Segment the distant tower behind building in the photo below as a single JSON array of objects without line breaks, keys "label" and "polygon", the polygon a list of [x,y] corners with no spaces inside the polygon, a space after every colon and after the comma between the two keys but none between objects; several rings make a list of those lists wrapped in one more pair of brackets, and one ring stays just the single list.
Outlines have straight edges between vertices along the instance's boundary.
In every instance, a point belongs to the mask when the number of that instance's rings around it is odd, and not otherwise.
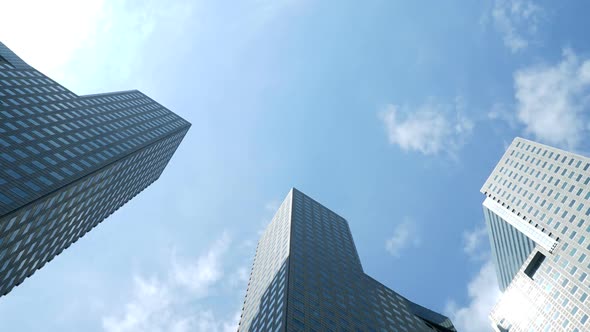
[{"label": "distant tower behind building", "polygon": [[516,137],[480,191],[487,196],[483,204],[484,212],[500,287],[504,292],[489,316],[496,331],[572,331],[576,332],[589,331],[590,302],[587,298],[590,292],[590,214],[590,159],[582,156]]},{"label": "distant tower behind building", "polygon": [[290,331],[363,331],[369,332],[384,331],[456,331],[448,318],[411,302],[364,273],[346,220],[296,189],[292,188],[259,241],[251,273],[239,327],[239,332],[270,331],[275,332]]},{"label": "distant tower behind building", "polygon": [[129,91],[83,96],[78,96],[50,79],[25,63],[0,42],[0,295],[4,295],[69,246],[158,178],[190,127],[189,123],[138,91]]}]

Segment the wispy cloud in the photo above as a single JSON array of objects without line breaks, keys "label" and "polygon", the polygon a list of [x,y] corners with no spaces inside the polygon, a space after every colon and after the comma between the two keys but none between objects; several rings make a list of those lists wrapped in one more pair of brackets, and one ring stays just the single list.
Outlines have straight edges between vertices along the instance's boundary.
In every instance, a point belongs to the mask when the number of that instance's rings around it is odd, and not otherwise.
[{"label": "wispy cloud", "polygon": [[490,253],[488,243],[487,229],[484,224],[482,227],[467,231],[464,231],[463,236],[464,245],[463,249],[469,258],[476,261],[488,259]]},{"label": "wispy cloud", "polygon": [[573,149],[581,142],[584,132],[588,130],[588,119],[584,113],[590,99],[590,59],[581,60],[571,49],[564,49],[562,61],[554,65],[537,65],[517,71],[514,76],[515,96],[517,103],[517,118],[525,127],[526,132],[532,134],[538,139],[547,143]]},{"label": "wispy cloud", "polygon": [[469,300],[467,304],[463,306],[459,306],[455,301],[449,301],[446,306],[445,313],[450,317],[458,331],[471,332],[489,331],[491,327],[488,317],[489,314],[501,295],[497,282],[495,271],[492,262],[488,260],[482,267],[476,276],[468,284],[467,289]]},{"label": "wispy cloud", "polygon": [[505,45],[511,52],[515,53],[523,50],[527,48],[535,38],[539,25],[544,13],[543,9],[532,0],[495,0],[493,6],[491,14],[495,28],[502,34],[503,41]]},{"label": "wispy cloud", "polygon": [[445,152],[453,156],[464,144],[466,139],[471,133],[474,125],[472,121],[462,115],[462,101],[459,97],[455,104],[451,105],[429,102],[416,108],[402,107],[391,104],[387,106],[385,110],[379,114],[385,126],[388,139],[390,144],[398,145],[402,150],[420,152],[426,155],[434,155]]},{"label": "wispy cloud", "polygon": [[514,111],[512,107],[499,102],[493,104],[490,110],[487,114],[488,120],[497,121],[502,121],[506,123],[511,129],[517,128],[518,124],[518,120]]},{"label": "wispy cloud", "polygon": [[386,240],[385,244],[385,248],[392,256],[396,257],[400,257],[402,251],[409,247],[418,247],[421,243],[418,228],[415,222],[409,219],[405,219],[403,222],[398,224],[395,228],[392,236]]},{"label": "wispy cloud", "polygon": [[[53,76],[61,71],[71,59],[74,53],[91,38],[96,30],[96,24],[99,20],[105,4],[103,0],[78,1],[74,0],[42,1],[23,0],[5,3],[0,14],[0,39],[21,56],[24,60]],[[65,12],[77,14],[64,16]],[[43,28],[35,29],[31,28],[32,25]]]},{"label": "wispy cloud", "polygon": [[144,331],[148,332],[165,331],[183,332],[187,331],[212,332],[224,332],[235,331],[237,327],[236,315],[225,320],[219,320],[211,310],[195,306],[194,301],[208,296],[210,291],[224,275],[222,260],[223,256],[227,250],[230,240],[228,235],[224,234],[202,255],[195,260],[180,259],[173,257],[169,274],[164,278],[135,275],[133,279],[133,291],[131,297],[125,305],[123,312],[108,315],[102,318],[103,329],[108,332],[127,332]]},{"label": "wispy cloud", "polygon": [[229,286],[238,290],[239,291],[245,291],[247,284],[249,280],[250,273],[250,269],[246,266],[240,266],[232,272],[230,276],[228,282]]},{"label": "wispy cloud", "polygon": [[265,210],[269,213],[273,214],[274,215],[279,208],[282,202],[279,200],[274,200],[267,202],[265,205]]},{"label": "wispy cloud", "polygon": [[228,248],[230,239],[227,233],[224,233],[222,237],[216,241],[206,254],[199,256],[196,260],[184,259],[174,256],[172,261],[171,280],[177,285],[190,291],[196,298],[206,296],[211,286],[219,280],[223,276],[223,272],[221,260]]},{"label": "wispy cloud", "polygon": [[282,201],[277,199],[273,199],[265,203],[264,208],[264,215],[260,223],[259,228],[257,232],[258,235],[262,235],[272,220],[272,219],[280,207],[282,202]]},{"label": "wispy cloud", "polygon": [[[195,6],[195,2],[187,0],[164,2],[154,0],[109,2],[103,0],[77,1],[73,0],[41,1],[24,0],[11,2],[0,13],[0,39],[16,52],[27,62],[54,79],[79,93],[83,93],[103,91],[106,83],[125,82],[144,59],[145,47],[156,32],[165,33],[171,38],[184,31]],[[32,25],[43,27],[42,29],[30,29]],[[24,15],[13,15],[20,12]]]},{"label": "wispy cloud", "polygon": [[483,262],[478,272],[467,285],[468,302],[461,306],[454,300],[447,301],[445,312],[451,319],[458,330],[467,332],[486,331],[490,330],[490,322],[488,316],[492,309],[499,299],[501,293],[498,286],[496,274],[492,260],[488,242],[487,229],[485,225],[463,232],[463,251],[472,262]]}]

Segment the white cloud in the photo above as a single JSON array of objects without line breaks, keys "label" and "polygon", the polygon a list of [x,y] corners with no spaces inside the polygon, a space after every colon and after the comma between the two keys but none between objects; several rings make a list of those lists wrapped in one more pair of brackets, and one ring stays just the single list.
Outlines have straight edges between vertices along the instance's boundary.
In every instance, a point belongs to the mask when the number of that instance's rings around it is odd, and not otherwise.
[{"label": "white cloud", "polygon": [[272,220],[272,219],[280,207],[282,203],[282,200],[274,199],[265,203],[264,208],[264,217],[261,219],[259,227],[257,233],[260,237],[262,235]]},{"label": "white cloud", "polygon": [[229,246],[229,237],[225,234],[212,245],[209,250],[194,261],[173,258],[171,270],[166,278],[134,276],[132,297],[126,304],[122,314],[113,314],[105,316],[102,320],[103,329],[107,332],[155,332],[166,331],[183,332],[187,331],[210,332],[227,332],[237,330],[237,321],[239,313],[225,321],[217,319],[210,309],[199,308],[194,301],[207,296],[209,292],[224,275],[221,259]]},{"label": "white cloud", "polygon": [[250,275],[250,269],[246,266],[243,266],[239,267],[234,271],[232,273],[229,277],[228,283],[230,287],[234,288],[240,291],[244,291],[247,287],[247,283],[248,283]]},{"label": "white cloud", "polygon": [[495,121],[502,121],[506,123],[511,129],[517,128],[518,123],[518,119],[517,119],[513,108],[508,106],[501,103],[496,103],[492,105],[490,110],[487,114],[487,119]]},{"label": "white cloud", "polygon": [[195,5],[194,1],[184,0],[166,3],[154,0],[132,1],[114,1],[94,0],[86,1],[64,0],[46,1],[24,0],[10,2],[0,13],[0,39],[26,62],[60,83],[78,93],[94,93],[104,91],[106,84],[126,84],[131,72],[137,68],[145,53],[144,49],[156,31],[167,34],[171,40],[177,34],[182,32],[189,20]]},{"label": "white cloud", "polygon": [[473,260],[483,260],[489,258],[489,254],[487,230],[485,224],[483,227],[477,228],[470,231],[465,231],[463,234],[464,247],[463,249],[466,254]]},{"label": "white cloud", "polygon": [[273,200],[268,202],[265,204],[265,210],[268,212],[273,214],[273,216],[280,207],[282,202],[283,201],[277,200]]},{"label": "white cloud", "polygon": [[[88,39],[93,37],[97,22],[105,5],[103,0],[78,1],[72,0],[37,1],[24,0],[3,3],[3,9],[0,13],[0,39],[26,61],[49,74],[56,75],[63,69],[80,46],[86,43]],[[64,13],[71,13],[65,16]]]},{"label": "white cloud", "polygon": [[543,15],[543,9],[531,0],[495,0],[491,15],[496,29],[502,34],[504,44],[514,53],[521,51],[527,48],[535,37],[538,27],[539,22]]},{"label": "white cloud", "polygon": [[199,297],[206,296],[209,288],[223,276],[223,271],[221,265],[221,259],[223,254],[227,251],[230,240],[228,235],[225,232],[222,237],[218,240],[215,243],[206,254],[199,257],[194,261],[184,260],[174,256],[172,264],[171,280],[179,286],[190,290],[195,296]]},{"label": "white cloud", "polygon": [[211,311],[204,311],[197,315],[196,323],[192,326],[190,330],[185,331],[210,332],[233,332],[237,331],[240,317],[241,311],[236,312],[230,320],[226,322],[219,322]]},{"label": "white cloud", "polygon": [[420,244],[420,239],[418,229],[416,224],[410,220],[406,219],[395,227],[393,235],[385,241],[385,247],[388,252],[395,257],[399,257],[401,252],[406,248],[411,247],[418,247]]},{"label": "white cloud", "polygon": [[394,144],[407,151],[417,151],[427,155],[434,155],[443,152],[454,155],[459,148],[463,146],[466,138],[470,135],[474,124],[467,118],[461,115],[462,102],[459,98],[453,106],[431,103],[427,103],[414,110],[400,110],[399,106],[391,104],[386,107],[385,111],[379,114],[384,124],[390,145]]},{"label": "white cloud", "polygon": [[452,321],[458,331],[469,332],[491,331],[491,323],[488,316],[494,306],[499,299],[501,293],[498,287],[495,270],[492,263],[489,259],[482,267],[474,279],[470,281],[467,287],[469,302],[464,306],[458,306],[455,301],[449,301],[446,306],[445,313]]},{"label": "white cloud", "polygon": [[561,62],[555,65],[540,65],[527,68],[517,71],[514,76],[515,86],[515,97],[517,101],[517,116],[519,121],[525,125],[526,132],[534,135],[538,139],[547,143],[573,149],[581,142],[583,134],[587,130],[588,122],[584,114],[590,98],[590,60],[581,61],[572,50],[567,49],[563,50],[563,58]]}]

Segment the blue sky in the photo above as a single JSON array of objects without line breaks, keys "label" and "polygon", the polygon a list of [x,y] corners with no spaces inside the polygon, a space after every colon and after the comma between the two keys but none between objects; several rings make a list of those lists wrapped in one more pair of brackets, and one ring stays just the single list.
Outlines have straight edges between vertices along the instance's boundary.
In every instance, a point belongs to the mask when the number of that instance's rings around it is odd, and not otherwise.
[{"label": "blue sky", "polygon": [[488,327],[487,314],[498,295],[483,219],[479,189],[510,142],[517,135],[581,153],[589,153],[590,50],[585,14],[590,8],[583,2],[515,1],[366,1],[362,2],[297,0],[205,1],[15,1],[0,12],[0,39],[33,66],[78,94],[138,89],[194,124],[160,179],[0,301],[1,329],[9,331],[235,331],[257,238],[290,188],[296,187],[348,219],[365,271],[386,285],[421,304],[449,315],[461,331],[482,331]]}]

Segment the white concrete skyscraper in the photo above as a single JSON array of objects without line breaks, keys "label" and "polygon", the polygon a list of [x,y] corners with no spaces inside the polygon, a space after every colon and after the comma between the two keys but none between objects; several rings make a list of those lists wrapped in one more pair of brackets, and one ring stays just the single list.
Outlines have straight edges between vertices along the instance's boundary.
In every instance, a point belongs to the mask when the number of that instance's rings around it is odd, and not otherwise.
[{"label": "white concrete skyscraper", "polygon": [[498,331],[590,331],[590,302],[587,298],[590,293],[590,201],[590,159],[579,155],[520,138],[516,138],[509,147],[480,191],[486,195],[483,207],[495,265],[502,295],[490,314],[493,327]]}]

